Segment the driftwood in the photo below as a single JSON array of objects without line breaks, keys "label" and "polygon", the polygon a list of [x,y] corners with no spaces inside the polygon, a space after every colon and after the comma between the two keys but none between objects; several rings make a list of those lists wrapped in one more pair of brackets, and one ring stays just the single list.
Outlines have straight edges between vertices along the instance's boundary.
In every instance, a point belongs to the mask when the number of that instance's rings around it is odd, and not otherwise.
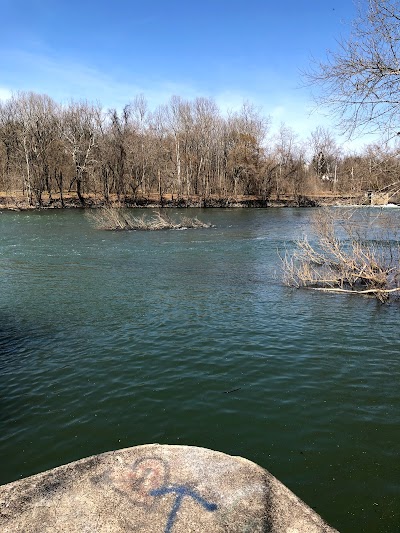
[{"label": "driftwood", "polygon": [[112,231],[131,230],[142,230],[151,231],[171,229],[176,230],[180,229],[199,228],[209,228],[213,225],[200,221],[197,217],[193,218],[182,216],[177,220],[173,220],[170,216],[165,213],[158,212],[149,217],[145,215],[139,217],[135,217],[129,214],[126,209],[111,207],[106,207],[100,209],[87,211],[86,215],[95,226],[99,229]]},{"label": "driftwood", "polygon": [[388,289],[377,289],[357,290],[357,291],[338,288],[318,287],[311,287],[315,290],[323,291],[328,292],[338,292],[350,294],[355,294],[368,295],[366,294],[374,295],[378,295],[379,293],[383,295],[388,295],[388,294],[400,291],[400,288]]},{"label": "driftwood", "polygon": [[[333,210],[321,210],[313,220],[312,229],[317,239],[312,244],[306,236],[297,242],[295,252],[282,258],[284,283],[289,286],[300,288],[308,288],[316,290],[349,294],[372,295],[382,302],[387,301],[390,296],[400,292],[400,254],[399,239],[394,228],[390,228],[387,224],[378,225],[383,221],[376,220],[367,226],[365,221],[358,221],[353,212],[345,216]],[[372,238],[367,233],[372,226],[374,234]]]}]

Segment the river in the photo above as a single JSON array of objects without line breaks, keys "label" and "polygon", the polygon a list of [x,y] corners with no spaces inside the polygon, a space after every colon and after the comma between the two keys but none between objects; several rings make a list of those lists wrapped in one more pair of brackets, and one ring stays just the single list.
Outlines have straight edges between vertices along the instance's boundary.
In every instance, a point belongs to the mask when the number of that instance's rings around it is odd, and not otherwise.
[{"label": "river", "polygon": [[186,444],[206,447],[247,458],[266,468],[341,532],[398,532],[400,521],[400,458],[400,364],[399,303],[380,304],[373,299],[289,289],[281,284],[278,251],[291,250],[295,239],[307,232],[312,209],[185,209],[185,213],[216,225],[210,229],[151,232],[105,232],[92,227],[82,211],[0,212],[0,483],[6,483],[96,453],[146,443]]}]

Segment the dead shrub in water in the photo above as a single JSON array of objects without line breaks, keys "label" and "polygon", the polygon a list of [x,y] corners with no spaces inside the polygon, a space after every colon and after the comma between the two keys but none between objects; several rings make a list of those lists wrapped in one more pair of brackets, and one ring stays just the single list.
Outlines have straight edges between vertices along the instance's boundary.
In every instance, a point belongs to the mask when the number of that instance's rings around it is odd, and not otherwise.
[{"label": "dead shrub in water", "polygon": [[355,294],[372,295],[382,302],[387,301],[391,295],[400,292],[400,267],[399,263],[400,251],[397,223],[392,216],[381,213],[372,220],[363,219],[358,210],[349,212],[332,209],[324,209],[317,212],[312,221],[312,230],[316,237],[315,243],[310,241],[307,236],[296,242],[296,249],[291,255],[287,254],[282,258],[283,270],[283,280],[286,285],[298,288],[310,288],[316,290]]},{"label": "dead shrub in water", "polygon": [[141,217],[135,217],[129,214],[125,209],[113,207],[106,207],[104,208],[87,211],[86,215],[95,226],[99,229],[114,231],[125,230],[145,230],[150,231],[172,229],[209,228],[213,225],[200,221],[197,217],[191,218],[183,216],[177,221],[173,220],[168,214],[164,213],[158,212],[151,216],[142,215]]}]

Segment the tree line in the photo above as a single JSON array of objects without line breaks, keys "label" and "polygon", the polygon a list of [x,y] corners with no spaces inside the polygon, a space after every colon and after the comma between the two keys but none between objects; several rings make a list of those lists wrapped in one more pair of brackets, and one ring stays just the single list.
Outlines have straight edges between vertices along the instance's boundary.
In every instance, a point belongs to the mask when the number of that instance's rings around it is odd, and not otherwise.
[{"label": "tree line", "polygon": [[244,103],[241,110],[223,115],[213,99],[199,98],[189,101],[176,96],[154,111],[150,111],[144,96],[140,95],[122,109],[103,109],[101,105],[83,101],[74,101],[61,105],[47,95],[21,91],[0,104],[0,190],[9,195],[20,190],[30,205],[42,206],[43,202],[56,200],[63,206],[66,195],[74,194],[83,207],[93,196],[107,204],[112,197],[124,202],[153,197],[162,200],[169,195],[177,201],[194,197],[204,199],[234,199],[240,196],[253,196],[266,203],[270,198],[299,198],[317,193],[360,194],[368,190],[379,190],[395,180],[399,172],[398,150],[380,145],[370,145],[357,155],[348,154],[337,144],[331,132],[321,127],[312,132],[306,142],[300,140],[291,128],[282,124],[277,134],[270,134],[270,121],[252,104]]}]

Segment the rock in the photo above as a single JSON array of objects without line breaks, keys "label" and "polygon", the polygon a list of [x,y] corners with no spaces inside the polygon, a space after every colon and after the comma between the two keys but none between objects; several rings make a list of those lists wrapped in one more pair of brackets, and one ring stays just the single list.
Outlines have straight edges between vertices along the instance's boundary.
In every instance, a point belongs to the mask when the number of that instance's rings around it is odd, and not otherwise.
[{"label": "rock", "polygon": [[3,533],[110,532],[163,532],[167,533],[268,532],[302,533],[335,532],[317,514],[267,471],[245,459],[197,447],[152,444],[123,449],[83,459],[0,487],[0,529]]}]

